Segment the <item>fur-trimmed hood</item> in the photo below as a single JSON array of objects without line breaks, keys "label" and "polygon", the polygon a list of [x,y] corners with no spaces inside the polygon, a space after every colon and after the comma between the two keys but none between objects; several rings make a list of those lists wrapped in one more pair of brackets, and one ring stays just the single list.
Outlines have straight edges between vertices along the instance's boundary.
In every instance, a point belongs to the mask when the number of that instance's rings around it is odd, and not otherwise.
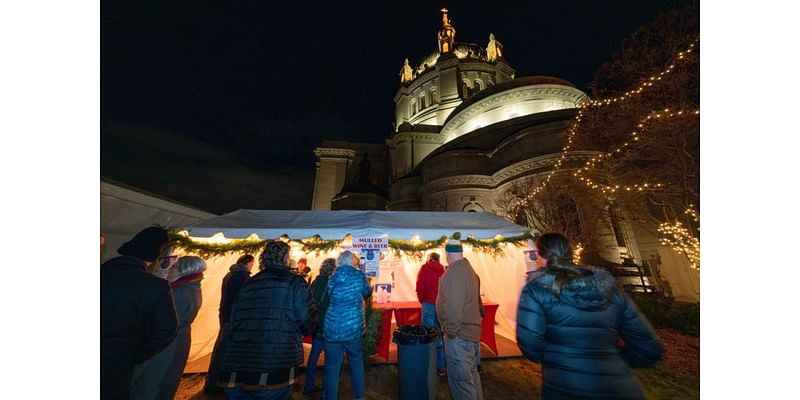
[{"label": "fur-trimmed hood", "polygon": [[[588,310],[598,310],[606,308],[610,302],[613,296],[613,290],[616,286],[616,280],[609,272],[603,269],[590,267],[579,267],[583,274],[582,276],[574,278],[569,282],[562,286],[561,290],[558,296],[561,300],[569,305],[579,309]],[[550,270],[536,278],[537,284],[551,289],[556,275]]]}]

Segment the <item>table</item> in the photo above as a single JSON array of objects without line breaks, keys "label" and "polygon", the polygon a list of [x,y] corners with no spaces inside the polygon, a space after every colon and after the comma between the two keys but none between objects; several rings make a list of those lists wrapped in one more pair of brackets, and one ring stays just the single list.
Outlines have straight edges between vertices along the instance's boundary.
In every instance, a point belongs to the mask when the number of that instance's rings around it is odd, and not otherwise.
[{"label": "table", "polygon": [[[497,355],[498,353],[494,328],[495,324],[496,312],[500,304],[489,301],[484,301],[483,305],[485,313],[482,324],[480,341],[485,344]],[[421,303],[413,301],[412,302],[395,302],[391,304],[394,309],[395,318],[398,326],[408,324],[421,325]]]},{"label": "table", "polygon": [[[390,347],[392,335],[391,329],[393,308],[392,303],[373,303],[373,307],[376,309],[382,309],[381,336],[378,341],[375,353],[387,360],[389,359]],[[303,337],[303,343],[312,344],[312,336],[308,335]]]}]

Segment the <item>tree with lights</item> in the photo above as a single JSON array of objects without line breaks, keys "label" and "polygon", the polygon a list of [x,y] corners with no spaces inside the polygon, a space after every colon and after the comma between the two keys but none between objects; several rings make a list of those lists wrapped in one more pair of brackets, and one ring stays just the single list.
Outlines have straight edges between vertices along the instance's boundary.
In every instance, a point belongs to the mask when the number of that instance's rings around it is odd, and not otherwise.
[{"label": "tree with lights", "polygon": [[[561,232],[577,243],[590,244],[602,226],[601,220],[628,219],[660,237],[662,243],[686,255],[695,269],[699,267],[699,3],[689,1],[679,8],[656,17],[651,23],[636,30],[609,62],[600,67],[591,84],[592,99],[582,104],[566,135],[566,145],[552,172],[535,182],[518,185],[506,193],[504,203],[508,216],[537,230]],[[589,226],[587,233],[554,223],[551,216],[560,214],[565,198],[571,198],[580,212],[581,230]],[[577,165],[567,161],[569,153],[578,151],[594,155]]]}]

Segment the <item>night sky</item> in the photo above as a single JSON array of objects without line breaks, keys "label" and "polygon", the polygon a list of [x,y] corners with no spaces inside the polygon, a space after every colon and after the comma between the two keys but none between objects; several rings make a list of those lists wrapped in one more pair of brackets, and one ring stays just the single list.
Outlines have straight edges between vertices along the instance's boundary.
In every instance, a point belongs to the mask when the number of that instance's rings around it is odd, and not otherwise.
[{"label": "night sky", "polygon": [[625,37],[656,14],[676,6],[676,1],[627,0],[497,1],[430,1],[308,2],[242,1],[196,2],[103,0],[101,4],[101,176],[218,214],[241,208],[276,209],[310,209],[315,169],[313,149],[326,139],[382,143],[391,133],[399,70],[406,56],[413,64],[436,48],[436,34],[441,26],[440,7],[446,5],[457,32],[456,41],[477,43],[485,47],[491,31],[504,46],[504,55],[519,76],[550,75],[566,79],[585,91],[597,67],[610,59]]}]

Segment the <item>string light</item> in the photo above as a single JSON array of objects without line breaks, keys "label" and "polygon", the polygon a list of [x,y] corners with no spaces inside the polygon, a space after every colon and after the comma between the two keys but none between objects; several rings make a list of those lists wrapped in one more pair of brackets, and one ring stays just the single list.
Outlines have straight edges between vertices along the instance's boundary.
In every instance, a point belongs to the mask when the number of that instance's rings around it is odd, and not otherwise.
[{"label": "string light", "polygon": [[582,253],[584,249],[583,245],[580,243],[578,243],[575,248],[573,252],[573,260],[572,260],[574,264],[580,264]]},{"label": "string light", "polygon": [[[605,193],[613,193],[621,189],[627,191],[659,190],[664,186],[660,183],[644,182],[640,184],[629,185],[621,187],[618,185],[605,185],[596,183],[587,177],[583,177],[584,172],[588,172],[602,161],[610,159],[615,153],[621,153],[623,149],[629,146],[630,142],[626,142],[617,148],[607,153],[601,153],[587,161],[584,166],[576,171],[573,176],[584,182],[586,186],[592,189],[598,189]],[[696,110],[692,112],[679,111],[670,113],[668,108],[663,110],[650,112],[645,118],[641,119],[637,125],[638,131],[631,131],[632,141],[638,141],[640,136],[647,131],[648,124],[652,119],[661,117],[663,112],[665,117],[672,118],[684,117],[694,115],[699,115],[700,111]]]},{"label": "string light", "polygon": [[[516,203],[513,208],[515,213],[521,208],[527,206],[546,186],[553,176],[563,165],[568,153],[571,148],[578,130],[578,127],[584,114],[584,109],[591,107],[598,107],[628,100],[644,92],[647,88],[652,87],[654,82],[660,82],[663,77],[673,71],[676,67],[677,60],[683,60],[687,57],[683,53],[690,54],[699,42],[699,36],[689,46],[685,51],[679,52],[674,61],[664,70],[641,83],[637,89],[628,91],[621,96],[597,100],[589,100],[578,104],[578,113],[568,128],[567,143],[562,149],[562,154],[556,162],[541,184],[524,197],[517,199]],[[587,183],[587,186],[597,189],[602,187],[600,185]],[[612,153],[620,153],[622,149],[617,149]],[[654,187],[661,187],[661,183],[657,183]],[[623,189],[630,191],[632,187],[626,187]],[[635,186],[635,190],[639,190],[639,186]],[[619,189],[618,186],[613,189]]]},{"label": "string light", "polygon": [[683,254],[688,258],[691,268],[700,270],[700,241],[698,237],[693,236],[687,228],[683,227],[681,223],[677,221],[673,223],[663,223],[658,227],[658,232],[662,234],[660,241],[662,245],[670,247],[677,252]]}]

